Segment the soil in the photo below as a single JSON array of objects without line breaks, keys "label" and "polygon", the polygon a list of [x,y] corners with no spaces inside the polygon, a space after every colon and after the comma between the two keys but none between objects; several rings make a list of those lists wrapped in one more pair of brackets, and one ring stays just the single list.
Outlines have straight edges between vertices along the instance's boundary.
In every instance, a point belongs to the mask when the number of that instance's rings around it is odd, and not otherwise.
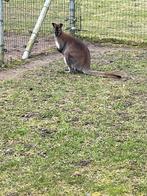
[{"label": "soil", "polygon": [[[22,56],[28,41],[29,41],[30,36],[25,35],[21,35],[13,33],[5,33],[5,37],[4,35],[5,41],[5,60],[8,61],[15,59],[21,59]],[[31,54],[34,55],[35,55],[46,52],[47,51],[51,49],[49,48],[54,48],[55,46],[53,36],[48,36],[41,37],[39,36],[36,40],[33,47]]]},{"label": "soil", "polygon": [[[54,41],[53,36],[52,37],[48,37],[38,38],[35,43],[31,54],[32,56],[25,63],[19,67],[0,71],[0,80],[8,80],[16,78],[18,79],[28,70],[32,70],[39,66],[46,66],[50,63],[58,59],[63,59],[62,55],[56,50]],[[21,59],[21,57],[25,49],[27,41],[28,41],[29,37],[23,36],[17,36],[13,34],[5,36],[5,47],[6,45],[5,53],[5,57],[7,61],[13,60],[16,59]],[[104,53],[109,52],[120,50],[131,50],[131,48],[115,46],[107,46],[100,44],[94,44],[87,42],[86,43],[86,44],[90,50],[92,59],[92,63],[94,62],[101,57]]]},{"label": "soil", "polygon": [[6,70],[4,70],[0,71],[0,80],[8,80],[13,79],[15,78],[20,79],[23,74],[28,70],[33,70],[38,67],[45,66],[46,66],[50,63],[56,60],[57,59],[61,58],[60,54],[56,53],[56,54],[51,53],[53,54],[48,54],[48,56],[44,55],[46,54],[39,56],[41,57],[39,57],[29,60],[29,62],[28,62],[23,65],[19,67]]}]

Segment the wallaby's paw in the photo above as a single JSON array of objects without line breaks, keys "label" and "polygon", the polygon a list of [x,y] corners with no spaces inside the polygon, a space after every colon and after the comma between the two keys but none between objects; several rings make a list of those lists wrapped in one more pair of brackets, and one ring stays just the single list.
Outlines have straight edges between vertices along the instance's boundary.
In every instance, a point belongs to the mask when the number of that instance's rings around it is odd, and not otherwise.
[{"label": "wallaby's paw", "polygon": [[68,66],[64,68],[65,73],[66,72],[70,72],[70,68]]}]

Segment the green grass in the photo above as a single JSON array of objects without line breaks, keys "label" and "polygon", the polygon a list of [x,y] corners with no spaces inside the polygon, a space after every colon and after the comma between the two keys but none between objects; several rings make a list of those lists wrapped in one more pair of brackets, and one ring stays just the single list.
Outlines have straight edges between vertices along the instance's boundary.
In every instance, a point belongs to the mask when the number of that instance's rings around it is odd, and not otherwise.
[{"label": "green grass", "polygon": [[[89,38],[95,41],[110,42],[114,42],[132,44],[147,44],[147,27],[146,23],[147,19],[147,2],[144,0],[137,1],[129,0],[99,0],[101,1],[94,0],[92,1],[87,0],[83,1],[76,1],[76,25],[78,30],[83,30],[76,33],[82,37]],[[25,2],[21,0],[11,0],[8,4],[7,2],[5,7],[6,13],[5,30],[9,32],[17,32],[29,35],[28,30],[32,30],[41,10],[43,2],[39,0],[34,1],[34,3],[27,0]],[[69,27],[69,21],[67,20],[69,17],[69,1],[67,0],[61,1],[55,0],[52,1],[50,9],[43,26],[39,34],[43,33],[47,35],[52,32],[52,28],[51,24],[54,20],[54,22],[60,22],[64,23],[65,29]]]},{"label": "green grass", "polygon": [[138,2],[130,0],[125,0],[127,1],[122,0],[118,1],[119,0],[102,0],[100,1],[83,1],[81,9],[82,11],[82,15],[83,22],[82,20],[82,25],[85,31],[81,34],[85,37],[89,37],[89,36],[95,41],[100,40],[105,41],[109,41],[113,42],[116,41],[120,43],[124,43],[133,42],[139,43],[146,42],[147,40],[147,35],[146,33],[147,27],[145,23],[147,16],[147,3],[143,0]]},{"label": "green grass", "polygon": [[0,127],[1,131],[0,146],[0,160],[1,164],[0,171],[0,195],[85,195],[89,193],[93,195],[110,195],[114,196],[123,195],[137,195],[145,196],[147,191],[146,180],[146,154],[147,150],[146,135],[146,115],[145,111],[146,91],[146,65],[147,59],[145,50],[133,50],[105,52],[93,65],[94,69],[110,70],[110,63],[106,63],[111,61],[111,69],[122,70],[135,78],[133,80],[123,81],[118,81],[81,75],[64,74],[62,71],[65,64],[57,61],[34,71],[29,71],[20,79],[8,80],[0,83],[0,92],[1,114]]}]

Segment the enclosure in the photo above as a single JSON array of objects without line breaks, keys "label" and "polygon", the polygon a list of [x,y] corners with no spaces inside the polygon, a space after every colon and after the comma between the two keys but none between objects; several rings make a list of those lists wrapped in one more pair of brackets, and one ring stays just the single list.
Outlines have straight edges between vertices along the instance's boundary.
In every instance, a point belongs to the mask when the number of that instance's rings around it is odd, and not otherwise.
[{"label": "enclosure", "polygon": [[[105,0],[107,1],[101,0],[100,1],[94,0],[90,1],[86,0],[82,1],[78,0],[75,0],[75,17],[74,22],[76,29],[76,35],[89,40],[96,42],[106,42],[121,43],[135,45],[147,45],[147,27],[146,23],[147,19],[147,0]],[[41,1],[39,0],[32,1],[28,0],[13,0],[4,3],[4,12],[5,46],[5,52],[6,58],[21,58],[23,52],[25,48],[33,28],[36,22],[44,3],[44,0]],[[70,28],[70,15],[69,0],[52,0],[51,5],[42,27],[40,31],[34,47],[33,52],[38,54],[42,52],[47,51],[51,49],[50,44],[50,40],[52,40],[52,29],[51,22],[60,22],[64,24],[64,29],[69,32]]]},{"label": "enclosure", "polygon": [[30,58],[25,61],[20,60],[45,0],[11,0],[4,2],[5,48],[5,64],[0,70],[0,195],[8,196],[60,196],[64,195],[95,196],[146,196],[147,190],[147,134],[146,130],[147,124],[147,110],[146,106],[147,96],[147,68],[147,0],[75,0],[75,18],[73,22],[76,30],[75,34],[88,46],[91,54],[91,69],[107,72],[116,72],[127,76],[125,80],[117,80],[86,75],[78,73],[72,74],[64,72],[65,65],[61,54],[56,50],[51,27],[51,22],[63,22],[65,31],[71,31],[69,0],[52,0],[51,6],[36,40]]}]

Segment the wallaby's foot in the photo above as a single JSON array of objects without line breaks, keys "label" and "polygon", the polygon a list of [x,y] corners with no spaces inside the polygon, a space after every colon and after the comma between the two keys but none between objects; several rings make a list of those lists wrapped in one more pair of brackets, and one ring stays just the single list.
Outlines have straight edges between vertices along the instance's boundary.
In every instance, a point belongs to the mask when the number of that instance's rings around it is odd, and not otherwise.
[{"label": "wallaby's foot", "polygon": [[72,74],[76,74],[77,72],[75,68],[70,68],[70,73]]},{"label": "wallaby's foot", "polygon": [[64,71],[67,73],[71,73],[74,74],[78,72],[73,68],[69,67],[65,67]]},{"label": "wallaby's foot", "polygon": [[64,68],[65,73],[66,72],[70,72],[70,68],[68,66]]}]

